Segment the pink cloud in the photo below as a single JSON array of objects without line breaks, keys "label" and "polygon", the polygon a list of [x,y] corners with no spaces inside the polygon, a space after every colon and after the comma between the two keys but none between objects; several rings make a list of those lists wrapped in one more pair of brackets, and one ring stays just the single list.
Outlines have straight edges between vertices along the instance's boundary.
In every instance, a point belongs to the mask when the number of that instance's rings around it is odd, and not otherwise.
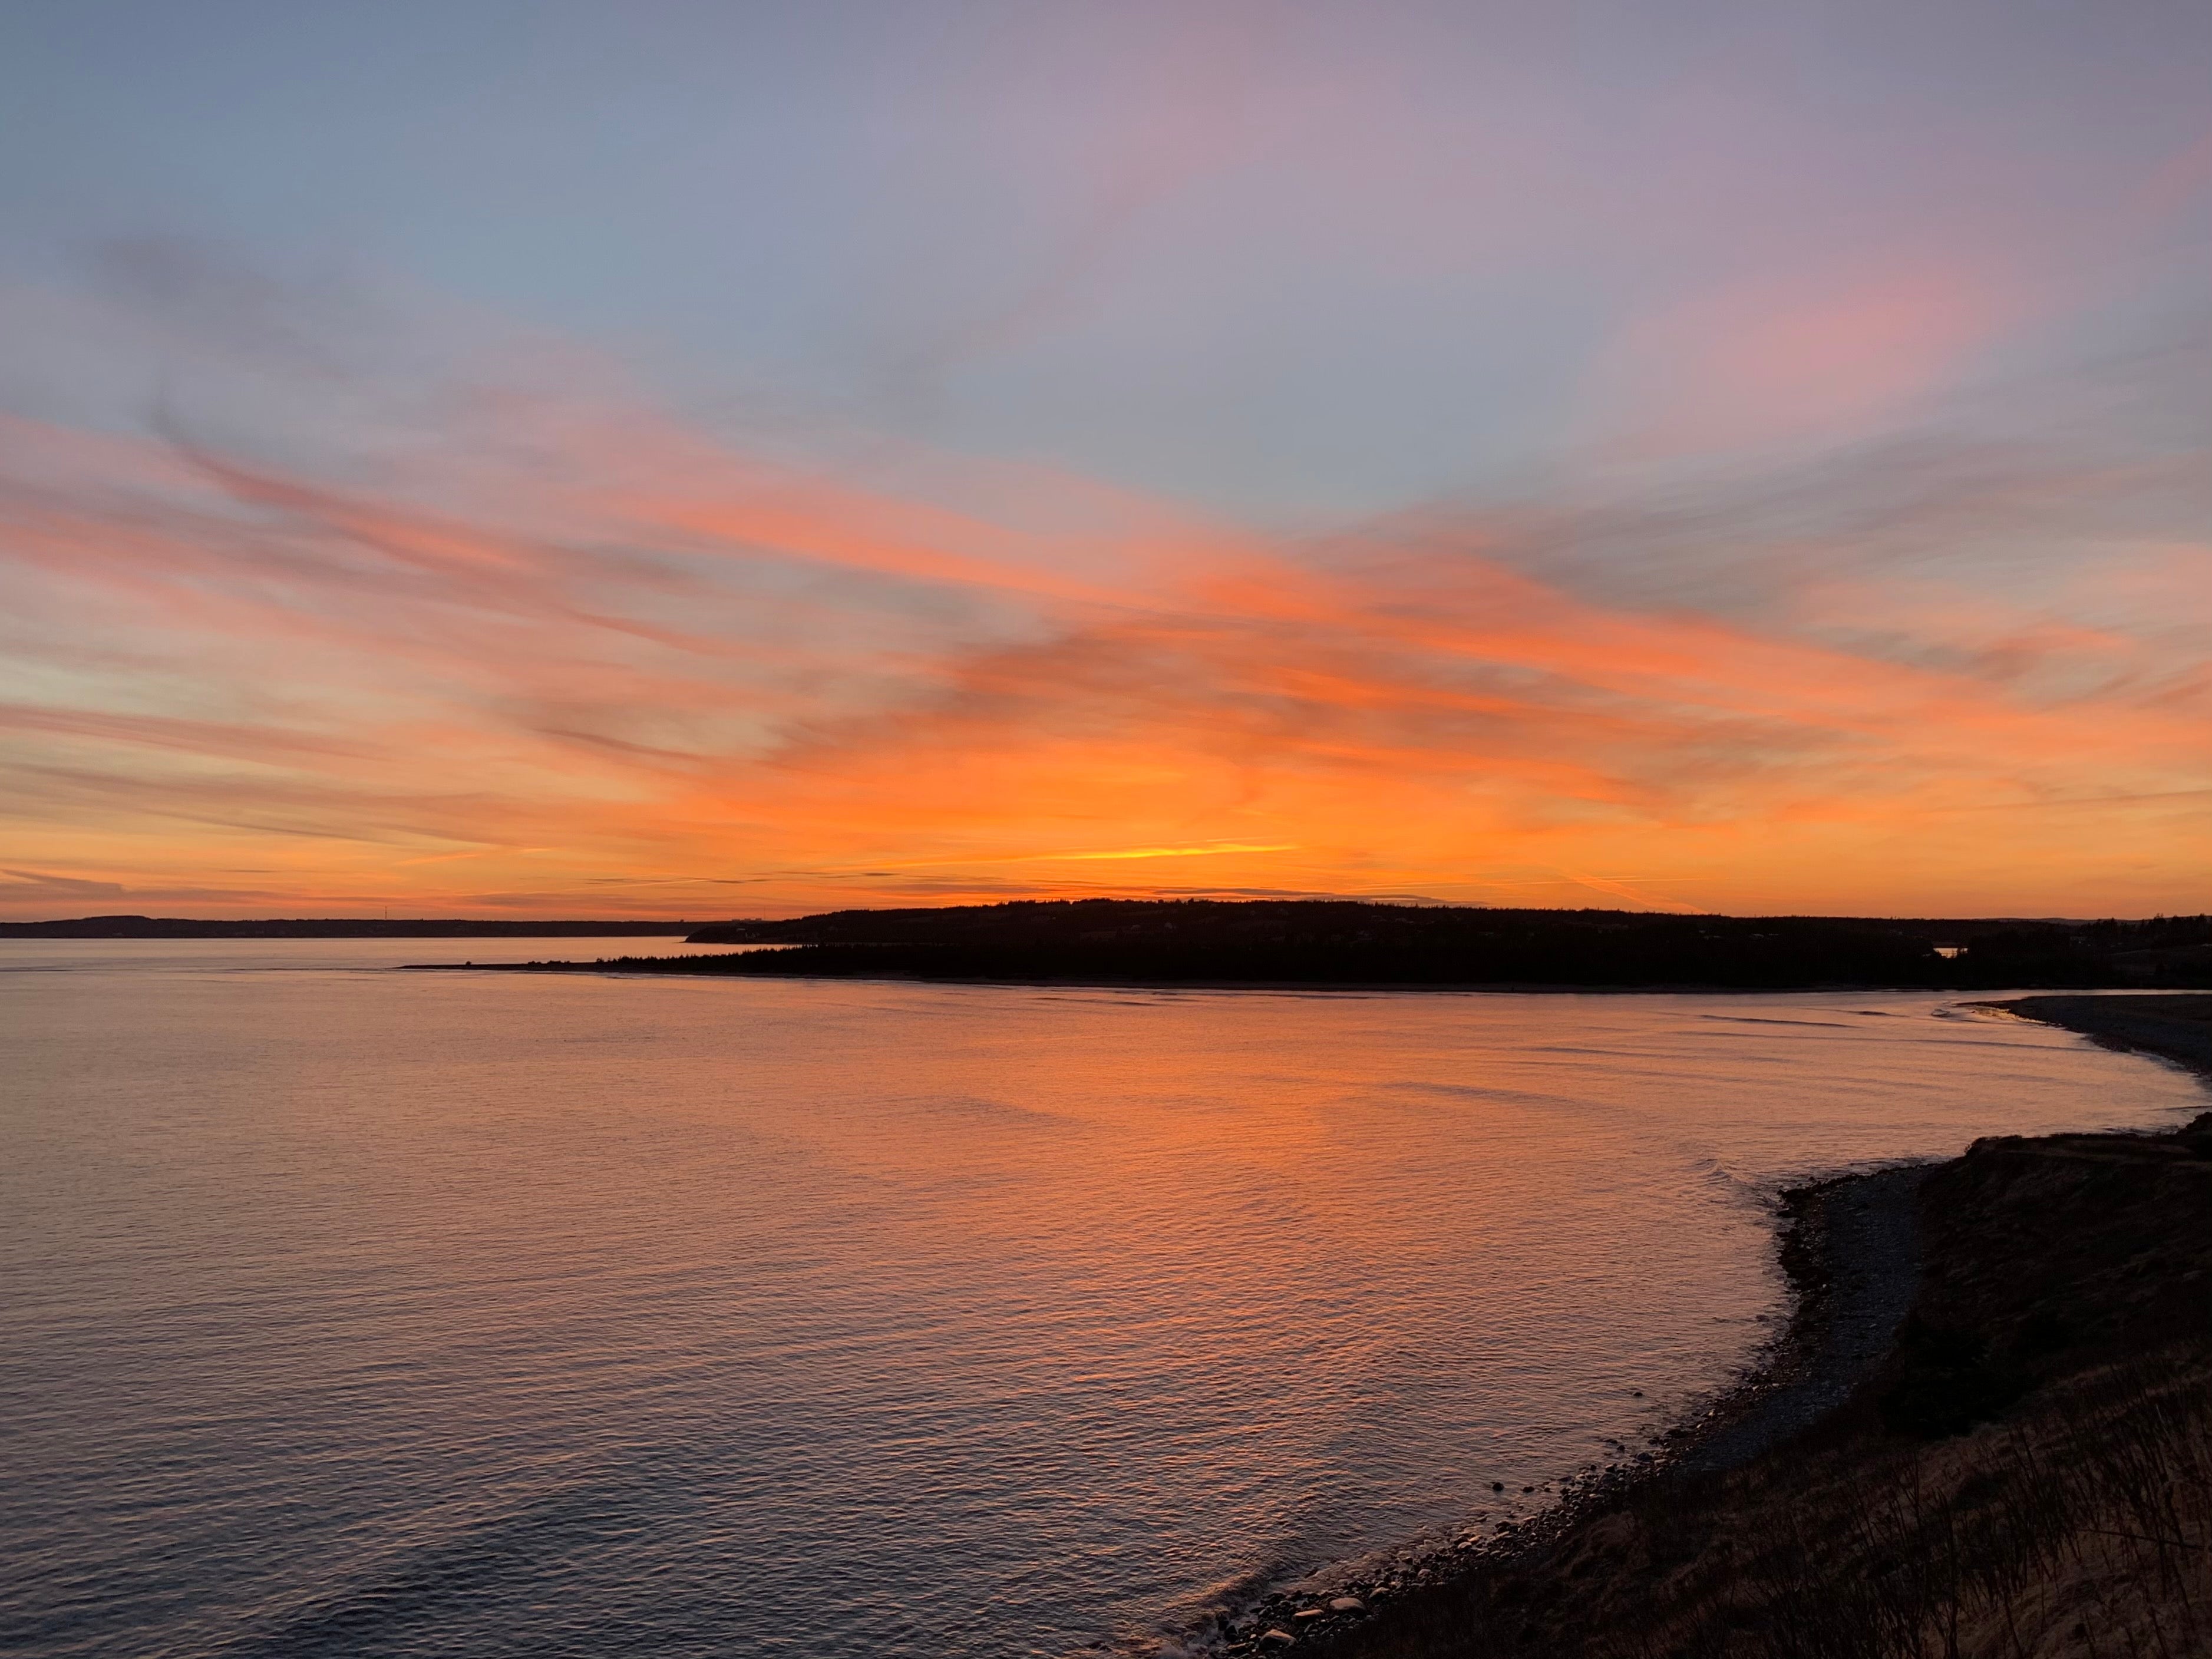
[{"label": "pink cloud", "polygon": [[1604,418],[1625,421],[1630,453],[1641,458],[1745,450],[1859,436],[1880,429],[1931,393],[1950,384],[1969,356],[1990,343],[2022,314],[2018,298],[2005,283],[1961,265],[1906,265],[1895,270],[1835,271],[1735,283],[1633,320],[1601,362],[1593,386]]}]

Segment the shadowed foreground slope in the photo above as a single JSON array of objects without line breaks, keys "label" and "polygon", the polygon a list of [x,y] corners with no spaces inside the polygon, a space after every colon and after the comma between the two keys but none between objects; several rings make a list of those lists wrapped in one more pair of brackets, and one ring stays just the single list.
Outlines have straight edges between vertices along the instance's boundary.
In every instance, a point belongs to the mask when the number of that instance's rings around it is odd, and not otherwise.
[{"label": "shadowed foreground slope", "polygon": [[[1806,1659],[2026,1659],[2026,1656],[2184,1656],[2212,1653],[2212,1112],[2174,1134],[1990,1139],[1929,1174],[1919,1189],[1923,1269],[1918,1296],[1887,1357],[1843,1407],[1798,1437],[1725,1474],[1662,1475],[1601,1504],[1547,1540],[1360,1615],[1314,1620],[1289,1644],[1255,1628],[1237,1632],[1230,1651],[1307,1650],[1365,1659],[1418,1656],[1804,1656]],[[2030,999],[2021,1011],[2083,1030],[2124,1025],[2129,1046],[2187,1056],[2212,1032],[2212,998]]]}]

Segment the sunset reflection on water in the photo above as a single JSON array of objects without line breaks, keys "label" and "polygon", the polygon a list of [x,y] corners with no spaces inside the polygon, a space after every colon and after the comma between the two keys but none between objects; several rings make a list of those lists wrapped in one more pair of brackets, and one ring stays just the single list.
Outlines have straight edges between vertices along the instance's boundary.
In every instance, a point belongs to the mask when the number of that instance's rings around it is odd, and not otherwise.
[{"label": "sunset reflection on water", "polygon": [[0,1626],[25,1653],[581,1654],[648,1642],[669,1653],[1062,1653],[1100,1638],[1139,1643],[1223,1587],[1500,1514],[1490,1482],[1535,1486],[1614,1454],[1747,1358],[1779,1309],[1765,1195],[1787,1177],[1875,1159],[1953,1152],[1978,1133],[2155,1121],[2203,1104],[2186,1079],[2041,1028],[1954,1012],[1930,996],[1316,996],[383,974],[390,962],[490,954],[482,942],[13,945],[0,978],[15,1045],[0,1251],[11,1303],[0,1382],[17,1474],[0,1494],[0,1547],[20,1566]]}]

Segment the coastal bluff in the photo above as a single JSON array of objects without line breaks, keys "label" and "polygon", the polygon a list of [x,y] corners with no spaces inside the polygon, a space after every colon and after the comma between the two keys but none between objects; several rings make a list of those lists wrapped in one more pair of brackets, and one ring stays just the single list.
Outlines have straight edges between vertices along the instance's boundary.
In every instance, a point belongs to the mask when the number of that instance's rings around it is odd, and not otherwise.
[{"label": "coastal bluff", "polygon": [[[1589,1659],[2084,1659],[2212,1653],[2212,1111],[2173,1132],[1990,1138],[1920,1176],[1911,1200],[1918,1259],[1915,1292],[1890,1341],[1829,1411],[1735,1460],[1699,1458],[1695,1443],[1665,1467],[1585,1503],[1522,1541],[1500,1544],[1381,1601],[1285,1626],[1285,1607],[1223,1630],[1218,1650],[1235,1655],[1294,1650],[1350,1659],[1589,1656]],[[2212,995],[2028,998],[1994,1006],[2212,1073]],[[1862,1278],[1863,1240],[1802,1225],[1784,1241],[1804,1328],[1831,1317],[1834,1287]],[[1781,1345],[1781,1364],[1820,1362],[1823,1332],[1801,1328]],[[1859,1178],[1823,1184],[1826,1204],[1847,1203]]]}]

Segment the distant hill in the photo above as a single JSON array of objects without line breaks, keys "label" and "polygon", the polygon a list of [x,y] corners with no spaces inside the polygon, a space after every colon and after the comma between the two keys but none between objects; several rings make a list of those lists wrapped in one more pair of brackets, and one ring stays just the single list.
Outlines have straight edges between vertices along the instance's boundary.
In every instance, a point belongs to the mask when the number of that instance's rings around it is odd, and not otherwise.
[{"label": "distant hill", "polygon": [[783,947],[730,955],[538,966],[696,974],[1148,983],[1700,987],[1774,990],[1830,986],[1952,988],[2212,988],[2212,916],[2100,921],[1681,915],[1606,910],[1540,910],[1394,905],[1343,901],[1163,901],[1082,900],[913,909],[842,911],[788,920],[720,922],[691,933],[690,942]]},{"label": "distant hill", "polygon": [[337,918],[234,921],[110,915],[40,922],[0,923],[0,938],[82,939],[185,939],[530,938],[672,936],[687,933],[693,923],[633,921],[539,921]]}]

